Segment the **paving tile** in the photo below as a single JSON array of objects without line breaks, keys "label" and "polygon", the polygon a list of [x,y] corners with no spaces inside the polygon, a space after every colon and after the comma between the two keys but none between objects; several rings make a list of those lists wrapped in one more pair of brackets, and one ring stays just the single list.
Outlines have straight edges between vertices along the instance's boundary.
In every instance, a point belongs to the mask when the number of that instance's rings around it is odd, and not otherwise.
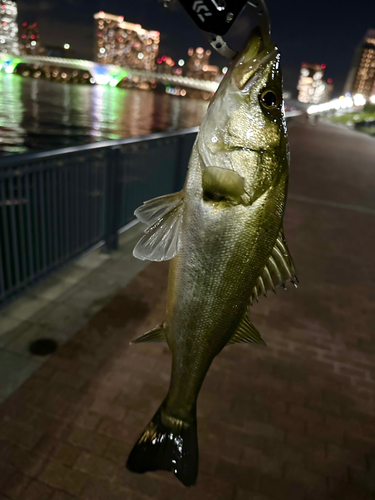
[{"label": "paving tile", "polygon": [[47,301],[54,301],[58,299],[65,293],[69,292],[73,285],[71,282],[58,279],[55,275],[50,278],[33,289],[33,294]]},{"label": "paving tile", "polygon": [[88,476],[85,474],[77,470],[72,470],[56,460],[51,460],[47,465],[45,469],[39,477],[40,481],[55,489],[60,489],[72,495],[78,495],[88,480]]},{"label": "paving tile", "polygon": [[97,287],[92,287],[92,281],[91,284],[82,284],[80,288],[71,293],[65,295],[60,299],[66,304],[71,304],[84,309],[87,315],[91,316],[102,309],[111,299],[116,292],[115,290],[109,294],[107,289],[101,288],[99,283]]},{"label": "paving tile", "polygon": [[58,460],[65,465],[69,466],[73,466],[77,459],[81,451],[78,447],[74,446],[69,443],[59,442],[54,450],[51,455],[54,459]]},{"label": "paving tile", "polygon": [[90,451],[91,452],[99,455],[103,453],[107,446],[109,441],[108,437],[99,433],[94,432],[88,429],[85,429],[77,426],[73,426],[70,430],[66,437],[69,442],[79,447]]},{"label": "paving tile", "polygon": [[15,302],[6,307],[2,310],[2,314],[8,316],[17,320],[30,320],[33,316],[39,312],[47,306],[48,306],[49,302],[41,298],[28,294],[28,295],[19,299]]},{"label": "paving tile", "polygon": [[0,422],[0,439],[1,439],[17,446],[21,446],[24,448],[32,448],[39,440],[41,438],[42,432],[30,426],[27,426],[15,420],[5,419]]},{"label": "paving tile", "polygon": [[59,336],[56,330],[33,323],[29,322],[24,322],[16,329],[18,332],[17,336],[13,339],[9,339],[5,346],[6,350],[24,355],[25,356],[30,356],[37,360],[44,360],[48,357],[31,355],[29,351],[30,344],[39,339],[52,338],[58,340]]},{"label": "paving tile", "polygon": [[53,489],[46,485],[36,480],[30,482],[28,486],[24,489],[19,497],[19,500],[50,500],[53,493]]},{"label": "paving tile", "polygon": [[61,271],[55,274],[55,277],[59,280],[68,282],[74,285],[81,283],[83,279],[87,277],[91,273],[91,269],[80,266],[75,263],[71,264]]},{"label": "paving tile", "polygon": [[82,408],[78,413],[75,419],[75,424],[80,427],[90,430],[94,430],[98,425],[102,417],[103,416],[98,413],[88,409]]},{"label": "paving tile", "polygon": [[[159,471],[138,476],[126,470],[125,463],[134,443],[166,395],[170,374],[170,355],[166,347],[151,344],[129,347],[129,341],[164,320],[168,263],[145,264],[132,258],[131,251],[142,227],[121,237],[120,250],[111,257],[96,252],[49,282],[57,287],[44,297],[52,298],[62,280],[71,287],[39,312],[34,298],[19,302],[30,319],[18,325],[14,308],[2,311],[0,317],[8,319],[0,343],[0,383],[0,457],[0,488],[21,500],[180,500],[373,500],[375,492],[375,381],[373,331],[374,290],[375,275],[372,263],[373,215],[362,211],[363,206],[373,209],[375,141],[357,142],[349,132],[344,137],[327,125],[291,129],[291,142],[297,167],[293,172],[284,229],[301,277],[301,288],[263,299],[250,313],[268,344],[267,350],[247,346],[225,348],[215,360],[203,386],[198,403],[200,462],[198,483],[194,489],[184,488],[171,473]],[[43,364],[32,361],[24,348],[32,338],[31,325],[43,325],[65,343]],[[353,172],[351,159],[367,150]],[[340,144],[332,154],[338,136]],[[324,153],[317,153],[317,143]],[[355,207],[344,208],[334,203]]]},{"label": "paving tile", "polygon": [[13,330],[20,324],[22,320],[13,318],[14,317],[7,316],[4,314],[0,314],[0,347],[4,346],[3,345],[3,339],[5,334],[8,334]]},{"label": "paving tile", "polygon": [[82,315],[82,310],[79,308],[72,305],[63,304],[58,302],[52,302],[48,309],[40,313],[33,316],[32,321],[37,324],[49,329],[59,330],[62,329],[62,326],[67,327],[78,317]]},{"label": "paving tile", "polygon": [[120,464],[125,464],[127,458],[131,450],[132,445],[123,442],[115,439],[112,439],[108,444],[104,452],[104,457],[107,458],[113,462]]},{"label": "paving tile", "polygon": [[114,463],[104,458],[92,454],[85,451],[80,455],[75,464],[74,467],[76,469],[89,474],[96,477],[110,480],[114,475],[117,469]]},{"label": "paving tile", "polygon": [[0,465],[0,492],[8,480],[14,473],[18,472],[10,463],[3,461],[2,461]]},{"label": "paving tile", "polygon": [[2,493],[11,499],[18,500],[21,496],[24,490],[27,488],[31,481],[31,479],[25,475],[19,472],[15,472],[15,473],[11,475],[2,488]]},{"label": "paving tile", "polygon": [[97,268],[98,267],[103,263],[110,258],[110,256],[102,253],[99,252],[101,251],[95,251],[78,260],[75,265],[81,268],[92,270]]},{"label": "paving tile", "polygon": [[[95,478],[91,481],[87,483],[82,493],[82,498],[85,500],[91,500],[95,498],[95,500],[127,500],[133,499],[132,492],[130,488],[121,487],[121,485]],[[144,500],[147,499],[143,496]]]},{"label": "paving tile", "polygon": [[14,392],[26,380],[27,380],[30,376],[40,365],[39,361],[32,359],[28,357],[0,349],[0,396],[5,398]]},{"label": "paving tile", "polygon": [[65,492],[55,490],[50,500],[75,500],[79,497],[73,496]]},{"label": "paving tile", "polygon": [[265,495],[255,491],[246,490],[240,489],[242,488],[237,488],[235,493],[234,500],[271,500],[271,496]]},{"label": "paving tile", "polygon": [[[46,457],[30,450],[33,446],[38,440],[38,435],[30,444],[24,437],[29,435],[19,432],[19,437],[17,434],[17,440],[12,438],[8,441],[2,440],[0,445],[1,449],[0,460],[0,484],[4,473],[7,473],[9,468],[13,471],[20,472],[31,478],[37,478],[44,469],[46,465],[47,461]],[[30,449],[24,449],[27,445]],[[7,439],[8,435],[3,437]]]}]

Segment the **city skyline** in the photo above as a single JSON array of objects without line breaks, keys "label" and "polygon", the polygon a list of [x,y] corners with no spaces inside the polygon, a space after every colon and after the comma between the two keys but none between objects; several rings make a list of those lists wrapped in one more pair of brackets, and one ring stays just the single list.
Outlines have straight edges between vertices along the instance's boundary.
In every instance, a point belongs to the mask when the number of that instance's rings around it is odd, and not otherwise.
[{"label": "city skyline", "polygon": [[[316,0],[314,7],[308,6],[288,7],[275,0],[268,0],[268,6],[274,23],[273,36],[281,51],[284,71],[285,87],[289,90],[295,89],[301,63],[305,61],[327,65],[327,77],[333,78],[336,93],[340,94],[343,90],[355,49],[367,30],[375,25],[375,3],[371,0],[363,0],[361,7],[361,16],[355,16],[348,10],[338,8],[321,0]],[[158,0],[143,0],[126,4],[117,0],[93,0],[89,5],[83,0],[53,0],[29,2],[25,0],[20,0],[18,4],[19,8],[19,21],[38,22],[43,33],[43,40],[46,45],[70,43],[77,51],[77,57],[92,58],[93,32],[92,14],[101,10],[125,16],[128,21],[141,24],[146,29],[154,29],[160,31],[161,35],[160,47],[161,53],[167,54],[175,60],[184,55],[190,46],[210,48],[203,35],[192,23],[177,1],[171,9],[164,9]],[[214,52],[211,57],[212,63],[221,67],[226,66],[228,61]]]},{"label": "city skyline", "polygon": [[146,30],[141,25],[128,22],[124,17],[101,11],[93,15],[96,22],[95,43],[95,61],[104,64],[112,64],[151,71],[156,70],[156,58],[159,51],[160,33],[155,30]]}]

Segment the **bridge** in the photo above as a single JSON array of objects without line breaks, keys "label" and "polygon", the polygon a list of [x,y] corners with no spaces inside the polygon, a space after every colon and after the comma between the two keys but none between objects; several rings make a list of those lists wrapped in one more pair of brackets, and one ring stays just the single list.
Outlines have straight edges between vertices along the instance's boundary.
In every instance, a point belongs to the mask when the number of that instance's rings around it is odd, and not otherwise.
[{"label": "bridge", "polygon": [[218,82],[200,80],[188,77],[155,72],[138,70],[126,67],[122,67],[114,65],[105,65],[86,60],[54,57],[22,55],[0,54],[0,70],[10,74],[13,73],[17,66],[22,63],[43,66],[50,66],[84,70],[90,73],[96,84],[103,85],[109,85],[114,87],[120,83],[124,78],[139,77],[147,79],[153,79],[167,85],[176,85],[200,90],[210,92],[215,92],[218,86]]}]

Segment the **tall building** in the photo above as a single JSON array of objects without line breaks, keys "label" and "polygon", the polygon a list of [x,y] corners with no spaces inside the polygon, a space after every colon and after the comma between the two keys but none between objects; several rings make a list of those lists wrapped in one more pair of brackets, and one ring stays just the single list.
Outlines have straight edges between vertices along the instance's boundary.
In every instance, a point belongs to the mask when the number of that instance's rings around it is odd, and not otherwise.
[{"label": "tall building", "polygon": [[94,15],[96,22],[96,39],[95,60],[103,64],[112,64],[137,69],[154,71],[156,66],[155,60],[159,50],[160,34],[158,31],[149,31],[145,29],[139,24],[135,24],[124,21],[124,17],[110,14],[100,11]]},{"label": "tall building", "polygon": [[20,42],[19,46],[20,54],[31,55],[40,55],[44,53],[44,50],[41,44],[39,28],[37,23],[31,23],[23,22],[21,30]]},{"label": "tall building", "polygon": [[356,50],[352,65],[348,76],[344,90],[344,93],[361,94],[366,98],[368,98],[375,94],[375,31],[373,28],[372,30],[368,30],[363,40]]},{"label": "tall building", "polygon": [[7,0],[2,0],[0,3],[0,52],[4,53],[15,54],[19,54],[18,28],[17,19],[17,5],[15,1]]},{"label": "tall building", "polygon": [[297,88],[299,91],[298,98],[299,102],[317,104],[325,101],[327,94],[327,83],[323,81],[324,71],[327,65],[323,64],[314,64],[302,63],[299,80]]},{"label": "tall building", "polygon": [[205,51],[202,47],[195,48],[197,49],[190,48],[188,52],[189,58],[187,65],[187,69],[186,76],[198,79],[205,80],[216,81],[220,71],[218,66],[214,66],[209,64],[209,62],[211,53],[210,49]]},{"label": "tall building", "polygon": [[173,70],[175,66],[175,62],[172,58],[165,55],[163,55],[157,59],[157,72],[160,73],[169,74],[173,74]]}]

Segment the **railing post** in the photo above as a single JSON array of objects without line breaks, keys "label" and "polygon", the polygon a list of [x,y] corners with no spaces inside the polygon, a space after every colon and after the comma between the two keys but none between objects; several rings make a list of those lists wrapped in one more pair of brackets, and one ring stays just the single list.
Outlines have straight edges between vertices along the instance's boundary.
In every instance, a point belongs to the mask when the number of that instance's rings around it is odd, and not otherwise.
[{"label": "railing post", "polygon": [[119,146],[110,147],[107,156],[107,170],[106,189],[105,226],[105,243],[102,249],[102,253],[110,253],[110,252],[118,249],[118,234],[121,200],[120,166],[119,164],[120,148]]},{"label": "railing post", "polygon": [[176,163],[175,177],[174,182],[175,186],[175,190],[178,191],[182,189],[186,177],[189,160],[191,154],[192,146],[195,140],[196,134],[190,134],[186,135],[178,135],[178,143]]}]

